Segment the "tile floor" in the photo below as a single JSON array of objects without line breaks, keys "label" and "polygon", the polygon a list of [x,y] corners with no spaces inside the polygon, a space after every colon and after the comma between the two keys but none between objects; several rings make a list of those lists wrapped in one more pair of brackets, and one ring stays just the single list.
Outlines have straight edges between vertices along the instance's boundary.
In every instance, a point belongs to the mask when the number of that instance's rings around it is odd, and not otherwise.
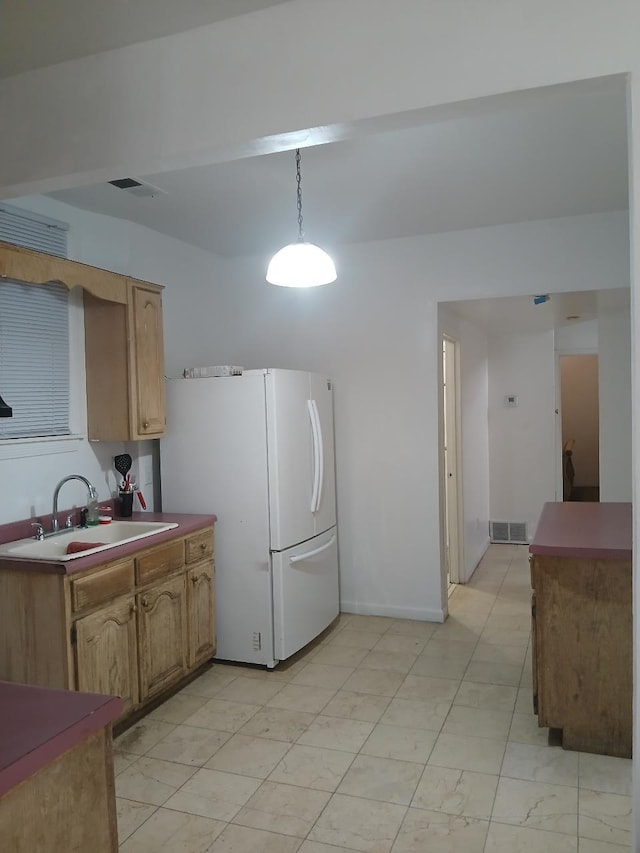
[{"label": "tile floor", "polygon": [[445,625],[345,614],[311,647],[287,666],[268,672],[247,667],[216,665],[115,741],[120,849],[125,853],[405,853],[619,853],[630,849],[631,761],[573,752],[547,746],[547,730],[539,729],[532,711],[529,639],[529,578],[526,546],[495,545],[490,548],[469,585],[457,587],[450,597],[450,616]]}]

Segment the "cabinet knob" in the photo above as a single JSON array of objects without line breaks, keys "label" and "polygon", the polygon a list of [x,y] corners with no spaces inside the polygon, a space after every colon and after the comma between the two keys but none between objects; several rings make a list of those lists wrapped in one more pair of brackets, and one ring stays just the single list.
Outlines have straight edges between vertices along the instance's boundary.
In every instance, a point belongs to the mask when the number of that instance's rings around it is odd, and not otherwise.
[{"label": "cabinet knob", "polygon": [[137,608],[135,604],[133,603],[132,602],[129,609],[131,614],[133,614],[137,612]]},{"label": "cabinet knob", "polygon": [[206,543],[202,542],[204,543],[200,543],[200,547],[201,551],[205,551],[207,546],[206,547]]},{"label": "cabinet knob", "polygon": [[147,608],[149,607],[149,599],[146,595],[141,598],[141,603],[142,607],[146,609]]},{"label": "cabinet knob", "polygon": [[143,427],[144,429],[148,429],[149,427],[149,422],[147,421],[143,421]]}]

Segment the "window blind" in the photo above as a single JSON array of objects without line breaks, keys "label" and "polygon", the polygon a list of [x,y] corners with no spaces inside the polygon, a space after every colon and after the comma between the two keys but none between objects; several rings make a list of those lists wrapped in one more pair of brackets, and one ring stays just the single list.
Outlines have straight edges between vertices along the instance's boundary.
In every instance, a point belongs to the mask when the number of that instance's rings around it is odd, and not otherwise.
[{"label": "window blind", "polygon": [[53,219],[32,213],[4,203],[0,203],[0,240],[6,242],[61,257],[67,257],[67,237],[68,225]]},{"label": "window blind", "polygon": [[[0,418],[0,439],[53,436],[69,434],[69,342],[68,291],[60,284],[34,285],[2,280],[0,284],[0,393],[13,410],[13,418]],[[2,203],[0,207],[0,240],[62,257],[67,255],[67,225]]]}]

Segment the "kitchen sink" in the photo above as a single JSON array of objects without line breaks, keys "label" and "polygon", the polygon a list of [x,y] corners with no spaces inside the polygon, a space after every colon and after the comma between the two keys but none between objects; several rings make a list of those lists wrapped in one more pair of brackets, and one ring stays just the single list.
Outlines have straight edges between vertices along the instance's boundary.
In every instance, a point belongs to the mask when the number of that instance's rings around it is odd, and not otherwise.
[{"label": "kitchen sink", "polygon": [[[0,558],[52,561],[68,561],[103,551],[124,544],[152,536],[177,527],[177,523],[134,521],[114,521],[108,524],[102,524],[86,528],[77,528],[59,533],[42,540],[31,538],[14,541],[0,545]],[[93,547],[66,553],[70,543],[91,543]]]}]

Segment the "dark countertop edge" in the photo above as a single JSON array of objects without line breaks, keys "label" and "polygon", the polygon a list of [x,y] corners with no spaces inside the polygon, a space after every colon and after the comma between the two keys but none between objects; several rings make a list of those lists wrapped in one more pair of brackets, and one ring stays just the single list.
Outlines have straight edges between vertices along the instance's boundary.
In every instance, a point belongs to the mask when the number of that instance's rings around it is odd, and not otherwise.
[{"label": "dark countertop edge", "polygon": [[[73,691],[64,691],[74,696],[84,696],[91,695],[96,700],[95,707],[78,719],[74,719],[70,725],[29,749],[21,756],[0,769],[0,797],[84,740],[109,724],[122,714],[123,702],[120,698],[90,694],[77,694]],[[28,688],[28,685],[12,685],[12,688]],[[48,710],[45,702],[41,713],[46,714]],[[42,688],[36,688],[45,693],[55,692]],[[73,705],[73,698],[68,700]]]},{"label": "dark countertop edge", "polygon": [[[0,570],[6,569],[55,574],[74,574],[104,563],[129,556],[141,550],[158,545],[205,527],[214,525],[217,520],[216,514],[188,514],[149,512],[134,512],[128,520],[139,521],[177,522],[178,527],[122,545],[117,546],[88,556],[62,562],[18,559],[0,557]],[[113,520],[122,520],[115,516]]]},{"label": "dark countertop edge", "polygon": [[586,548],[563,546],[555,546],[535,545],[531,544],[529,548],[529,553],[539,556],[556,556],[580,558],[586,559],[615,560],[623,562],[632,560],[632,549],[620,549]]},{"label": "dark countertop edge", "polygon": [[[546,502],[544,506],[532,541],[528,550],[531,555],[571,557],[582,559],[628,561],[632,560],[633,523],[631,502],[606,502],[602,503],[574,502]],[[612,540],[621,541],[621,546]]]}]

